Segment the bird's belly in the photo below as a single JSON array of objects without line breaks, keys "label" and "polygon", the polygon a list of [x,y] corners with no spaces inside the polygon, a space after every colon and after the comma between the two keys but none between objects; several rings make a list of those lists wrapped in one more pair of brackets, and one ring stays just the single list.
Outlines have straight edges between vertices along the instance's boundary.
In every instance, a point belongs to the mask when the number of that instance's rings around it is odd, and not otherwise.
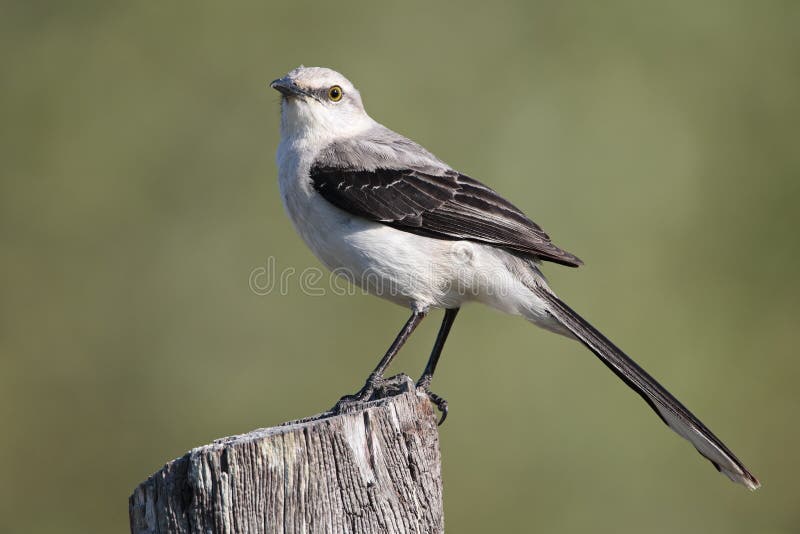
[{"label": "bird's belly", "polygon": [[509,276],[505,263],[506,253],[492,247],[471,242],[435,239],[400,230],[352,215],[337,208],[320,196],[311,194],[301,202],[293,203],[290,197],[284,197],[287,211],[298,232],[318,259],[334,273],[367,292],[404,306],[418,309],[431,307],[456,308],[469,301],[479,301],[508,313],[523,315],[530,302],[530,292],[516,278]]},{"label": "bird's belly", "polygon": [[322,197],[312,197],[304,214],[294,219],[296,228],[316,257],[335,274],[367,292],[407,307],[451,307],[459,305],[459,299],[449,291],[447,285],[452,276],[439,259],[445,242],[405,232],[349,214],[329,204]]},{"label": "bird's belly", "polygon": [[352,215],[337,208],[318,195],[311,193],[300,201],[295,194],[284,195],[284,205],[296,229],[316,257],[334,273],[367,292],[407,307],[417,308],[438,307],[448,308],[457,307],[470,298],[470,292],[459,286],[460,267],[458,257],[460,242],[434,239],[396,229]]}]

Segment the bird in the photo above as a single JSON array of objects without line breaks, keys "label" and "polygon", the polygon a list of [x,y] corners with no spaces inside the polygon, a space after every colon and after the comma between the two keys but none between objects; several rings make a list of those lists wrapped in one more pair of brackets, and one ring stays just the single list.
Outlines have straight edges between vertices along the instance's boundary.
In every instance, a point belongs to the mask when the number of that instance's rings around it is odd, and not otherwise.
[{"label": "bird", "polygon": [[441,411],[440,425],[448,415],[448,403],[430,390],[431,381],[446,341],[462,304],[475,301],[512,315],[521,316],[537,326],[580,342],[648,403],[665,424],[688,441],[726,477],[755,491],[761,484],[742,462],[690,411],[619,348],[556,295],[540,270],[544,261],[575,268],[583,264],[578,257],[557,246],[539,225],[491,188],[444,163],[425,148],[375,121],[367,114],[359,91],[345,76],[329,68],[299,66],[269,84],[280,93],[280,138],[276,158],[281,199],[292,225],[323,265],[377,296],[408,308],[412,313],[359,392],[341,398],[334,410],[369,399],[384,380],[384,372],[411,334],[432,309],[444,309],[444,316],[429,359],[416,385]]}]

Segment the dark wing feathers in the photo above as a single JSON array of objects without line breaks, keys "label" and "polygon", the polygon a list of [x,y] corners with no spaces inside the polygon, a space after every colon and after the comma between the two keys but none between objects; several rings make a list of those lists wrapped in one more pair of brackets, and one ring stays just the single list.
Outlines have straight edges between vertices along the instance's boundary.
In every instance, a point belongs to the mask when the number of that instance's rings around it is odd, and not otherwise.
[{"label": "dark wing feathers", "polygon": [[381,222],[398,229],[440,239],[477,241],[569,266],[578,266],[583,263],[576,257],[552,244],[548,235],[517,208],[486,186],[473,179],[449,169],[443,169],[436,173],[412,167],[394,168],[353,169],[317,163],[310,169],[310,177],[314,187],[324,198],[340,209],[373,221]]}]

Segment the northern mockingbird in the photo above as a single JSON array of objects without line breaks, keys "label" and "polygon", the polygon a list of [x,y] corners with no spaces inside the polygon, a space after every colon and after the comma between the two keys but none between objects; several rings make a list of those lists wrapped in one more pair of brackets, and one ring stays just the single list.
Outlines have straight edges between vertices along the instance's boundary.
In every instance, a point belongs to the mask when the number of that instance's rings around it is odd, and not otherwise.
[{"label": "northern mockingbird", "polygon": [[721,472],[752,490],[760,483],[715,435],[663,387],[603,335],[556,296],[539,270],[542,260],[577,268],[582,263],[577,257],[553,244],[547,234],[521,211],[489,187],[451,168],[418,144],[376,122],[366,113],[359,91],[342,75],[327,68],[298,67],[270,84],[281,93],[281,138],[277,153],[281,199],[295,228],[322,263],[374,294],[411,309],[411,316],[359,393],[343,398],[337,406],[369,399],[394,356],[431,308],[444,308],[445,315],[431,355],[418,384],[440,408],[443,420],[447,413],[447,402],[430,392],[429,385],[448,333],[461,306],[467,302],[480,302],[507,313],[521,316],[540,327],[578,340],[649,404],[665,423],[688,441]]}]

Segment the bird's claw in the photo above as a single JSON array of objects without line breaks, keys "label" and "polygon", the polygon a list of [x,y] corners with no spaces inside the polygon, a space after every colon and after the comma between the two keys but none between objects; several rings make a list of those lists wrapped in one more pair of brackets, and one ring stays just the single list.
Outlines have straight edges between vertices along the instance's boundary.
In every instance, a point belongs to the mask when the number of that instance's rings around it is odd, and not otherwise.
[{"label": "bird's claw", "polygon": [[332,413],[339,414],[349,410],[349,408],[360,405],[370,400],[375,392],[380,386],[384,382],[384,378],[374,373],[372,373],[368,378],[365,384],[359,391],[354,394],[344,396],[340,398],[331,410]]},{"label": "bird's claw", "polygon": [[[399,383],[397,379],[401,381],[406,380],[401,374],[387,379],[373,372],[368,378],[363,387],[357,392],[353,394],[342,396],[331,409],[329,413],[336,414],[340,414],[351,411],[372,400],[386,393],[384,389],[391,389]],[[447,417],[449,410],[447,401],[430,390],[430,377],[423,377],[417,382],[416,387],[424,392],[429,399],[437,408],[441,413],[441,417],[436,425],[442,425]]]},{"label": "bird's claw", "polygon": [[432,403],[438,408],[441,413],[441,416],[437,424],[438,426],[442,425],[447,417],[449,411],[448,402],[443,398],[430,391],[426,392]]},{"label": "bird's claw", "polygon": [[443,398],[430,390],[430,377],[422,377],[416,386],[425,393],[429,399],[438,409],[441,413],[441,417],[437,423],[438,427],[442,425],[447,417],[449,411],[448,402]]}]

